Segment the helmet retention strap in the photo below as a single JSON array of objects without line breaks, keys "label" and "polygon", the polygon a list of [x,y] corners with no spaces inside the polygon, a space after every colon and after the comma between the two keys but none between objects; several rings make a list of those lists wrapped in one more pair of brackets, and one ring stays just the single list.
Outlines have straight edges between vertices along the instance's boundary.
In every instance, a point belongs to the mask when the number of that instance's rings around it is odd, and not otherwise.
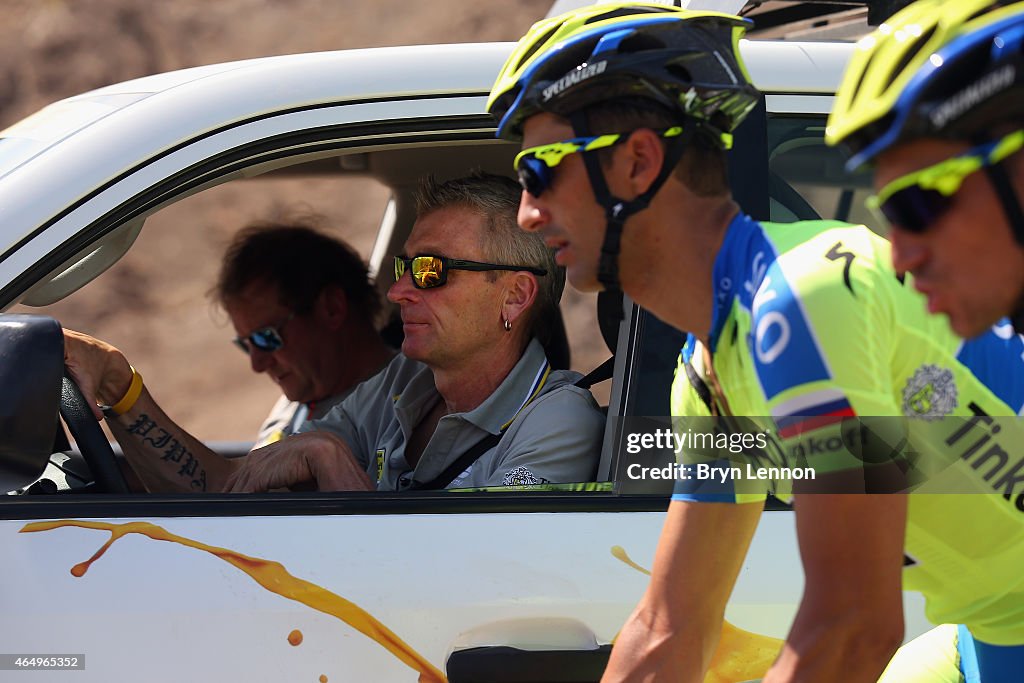
[{"label": "helmet retention strap", "polygon": [[985,167],[986,173],[999,199],[1005,213],[1014,236],[1019,245],[1024,246],[1024,212],[1021,207],[1019,198],[1014,189],[1011,181],[1002,161]]},{"label": "helmet retention strap", "polygon": [[[644,193],[629,201],[614,196],[609,191],[597,151],[581,152],[595,198],[605,211],[606,227],[598,267],[597,278],[607,292],[621,289],[618,273],[618,259],[621,247],[622,232],[627,218],[647,207],[650,201],[677,165],[685,149],[685,141],[692,132],[692,125],[688,118],[681,136],[665,139],[665,156],[659,174]],[[586,137],[590,135],[585,113],[580,110],[569,117],[577,137]]]},{"label": "helmet retention strap", "polygon": [[[1005,213],[1015,239],[1020,246],[1024,248],[1024,212],[1021,208],[1020,201],[1014,189],[1008,173],[1003,165],[1003,161],[989,166],[984,169],[995,191]],[[1014,310],[1010,314],[1011,323],[1018,334],[1024,333],[1024,292],[1017,300]]]}]

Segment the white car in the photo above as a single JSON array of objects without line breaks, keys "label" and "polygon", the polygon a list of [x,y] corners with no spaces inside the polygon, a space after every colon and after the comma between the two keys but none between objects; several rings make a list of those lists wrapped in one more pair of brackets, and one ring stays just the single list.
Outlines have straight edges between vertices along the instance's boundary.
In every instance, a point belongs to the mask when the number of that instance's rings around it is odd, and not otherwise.
[{"label": "white car", "polygon": [[[589,681],[598,679],[611,643],[644,589],[668,500],[664,482],[637,482],[626,476],[629,464],[664,462],[665,453],[627,454],[624,434],[639,429],[636,417],[668,414],[668,387],[681,336],[626,301],[625,320],[604,325],[616,352],[598,484],[585,491],[366,494],[158,495],[120,493],[114,460],[79,397],[62,401],[92,474],[54,442],[63,360],[59,330],[52,321],[5,315],[0,322],[0,487],[13,493],[0,499],[0,668],[62,670],[32,680],[69,680],[62,669],[78,668],[78,681],[417,681]],[[426,173],[453,177],[477,167],[510,175],[515,146],[496,140],[484,99],[512,45],[508,43],[391,48],[277,57],[183,70],[118,84],[55,103],[0,134],[0,307],[46,305],[69,296],[126,254],[151,215],[193,194],[258,175],[372,176],[392,189],[371,256],[371,270],[384,273],[412,225],[411,186]],[[748,211],[761,218],[848,217],[860,207],[859,182],[843,174],[841,157],[822,143],[824,120],[852,44],[747,42],[741,48],[766,102],[740,130],[732,160],[734,190]],[[803,588],[791,510],[773,502],[761,522],[728,609],[715,681],[759,679],[789,627]],[[920,600],[910,599],[908,635],[925,629]]]}]

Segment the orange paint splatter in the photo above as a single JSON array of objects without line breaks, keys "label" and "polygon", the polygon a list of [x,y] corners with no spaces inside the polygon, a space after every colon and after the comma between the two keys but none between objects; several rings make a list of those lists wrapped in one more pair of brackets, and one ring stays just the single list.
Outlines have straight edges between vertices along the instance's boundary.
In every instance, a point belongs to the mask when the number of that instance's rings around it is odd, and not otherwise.
[{"label": "orange paint splatter", "polygon": [[611,549],[611,554],[624,563],[640,572],[649,576],[652,575],[650,571],[636,563],[630,558],[622,546],[614,545]]},{"label": "orange paint splatter", "polygon": [[781,651],[783,640],[751,632],[739,628],[724,620],[718,645],[703,683],[735,683],[763,678]]},{"label": "orange paint splatter", "polygon": [[293,646],[297,646],[301,644],[303,640],[303,635],[301,631],[296,629],[290,632],[287,638],[288,642]]},{"label": "orange paint splatter", "polygon": [[[724,620],[718,645],[703,683],[739,683],[762,678],[777,657],[783,645],[783,640],[743,630]],[[611,548],[612,555],[632,568],[648,576],[652,573],[632,560],[621,546],[616,545]]]},{"label": "orange paint splatter", "polygon": [[92,521],[70,520],[27,523],[20,531],[24,533],[47,531],[64,527],[74,527],[107,531],[112,535],[89,559],[72,567],[71,574],[82,578],[94,562],[98,560],[115,541],[129,534],[139,534],[158,541],[170,542],[209,553],[230,564],[247,574],[265,589],[318,611],[335,617],[377,642],[405,664],[420,673],[423,679],[446,682],[443,673],[368,612],[351,602],[319,586],[291,575],[280,563],[252,557],[227,549],[209,545],[173,534],[160,527],[147,522],[133,522],[120,524]]}]

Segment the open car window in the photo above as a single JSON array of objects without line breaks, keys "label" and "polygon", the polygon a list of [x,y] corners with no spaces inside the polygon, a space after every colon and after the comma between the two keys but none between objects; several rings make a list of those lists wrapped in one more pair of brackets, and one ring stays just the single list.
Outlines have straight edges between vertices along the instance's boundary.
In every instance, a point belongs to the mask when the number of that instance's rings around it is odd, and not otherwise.
[{"label": "open car window", "polygon": [[[182,176],[156,181],[160,188],[130,186],[104,202],[109,212],[78,233],[82,246],[23,292],[25,304],[60,300],[44,307],[19,305],[13,311],[50,314],[65,325],[113,342],[146,373],[147,385],[174,420],[224,454],[243,454],[279,393],[268,379],[252,372],[246,359],[228,341],[235,335],[226,318],[207,298],[221,252],[233,233],[247,223],[277,217],[320,217],[324,228],[350,242],[370,264],[382,295],[391,283],[393,254],[400,252],[413,220],[412,190],[421,176],[453,177],[478,169],[510,175],[515,146],[495,141],[490,121],[484,117],[427,117],[359,125],[343,114],[341,128],[304,139],[268,140],[266,128],[256,128],[251,141],[232,140],[234,161],[206,149],[206,159],[190,165],[187,172],[197,180]],[[586,373],[609,355],[596,330],[594,298],[566,289],[562,313],[575,338],[571,339],[572,367]],[[110,253],[110,263],[90,272],[96,253]],[[217,372],[196,370],[197,358]],[[599,399],[609,393],[607,385],[596,389]],[[121,188],[113,184],[104,194],[115,195]],[[452,108],[449,101],[438,105],[442,113]],[[397,313],[390,306],[380,323]],[[116,224],[116,219],[128,215],[131,220]]]}]

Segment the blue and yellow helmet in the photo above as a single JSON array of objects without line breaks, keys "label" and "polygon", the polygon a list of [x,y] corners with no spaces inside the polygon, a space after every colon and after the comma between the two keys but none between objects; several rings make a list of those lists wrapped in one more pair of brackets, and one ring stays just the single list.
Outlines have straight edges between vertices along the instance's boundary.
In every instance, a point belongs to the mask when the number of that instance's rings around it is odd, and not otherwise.
[{"label": "blue and yellow helmet", "polygon": [[990,137],[992,127],[1004,123],[1019,123],[1024,117],[1024,3],[987,0],[919,0],[891,17],[873,33],[860,41],[847,69],[827,125],[826,142],[845,146],[850,154],[849,170],[859,168],[893,145],[919,138],[939,138],[973,140]]},{"label": "blue and yellow helmet", "polygon": [[539,111],[566,116],[596,102],[623,97],[652,99],[671,110],[700,121],[718,132],[730,133],[756,104],[759,94],[752,84],[739,54],[738,43],[751,22],[729,14],[685,10],[664,5],[633,2],[620,2],[590,6],[537,22],[519,42],[494,84],[487,105],[490,112],[499,120],[498,137],[513,139],[521,138],[523,121]]}]

